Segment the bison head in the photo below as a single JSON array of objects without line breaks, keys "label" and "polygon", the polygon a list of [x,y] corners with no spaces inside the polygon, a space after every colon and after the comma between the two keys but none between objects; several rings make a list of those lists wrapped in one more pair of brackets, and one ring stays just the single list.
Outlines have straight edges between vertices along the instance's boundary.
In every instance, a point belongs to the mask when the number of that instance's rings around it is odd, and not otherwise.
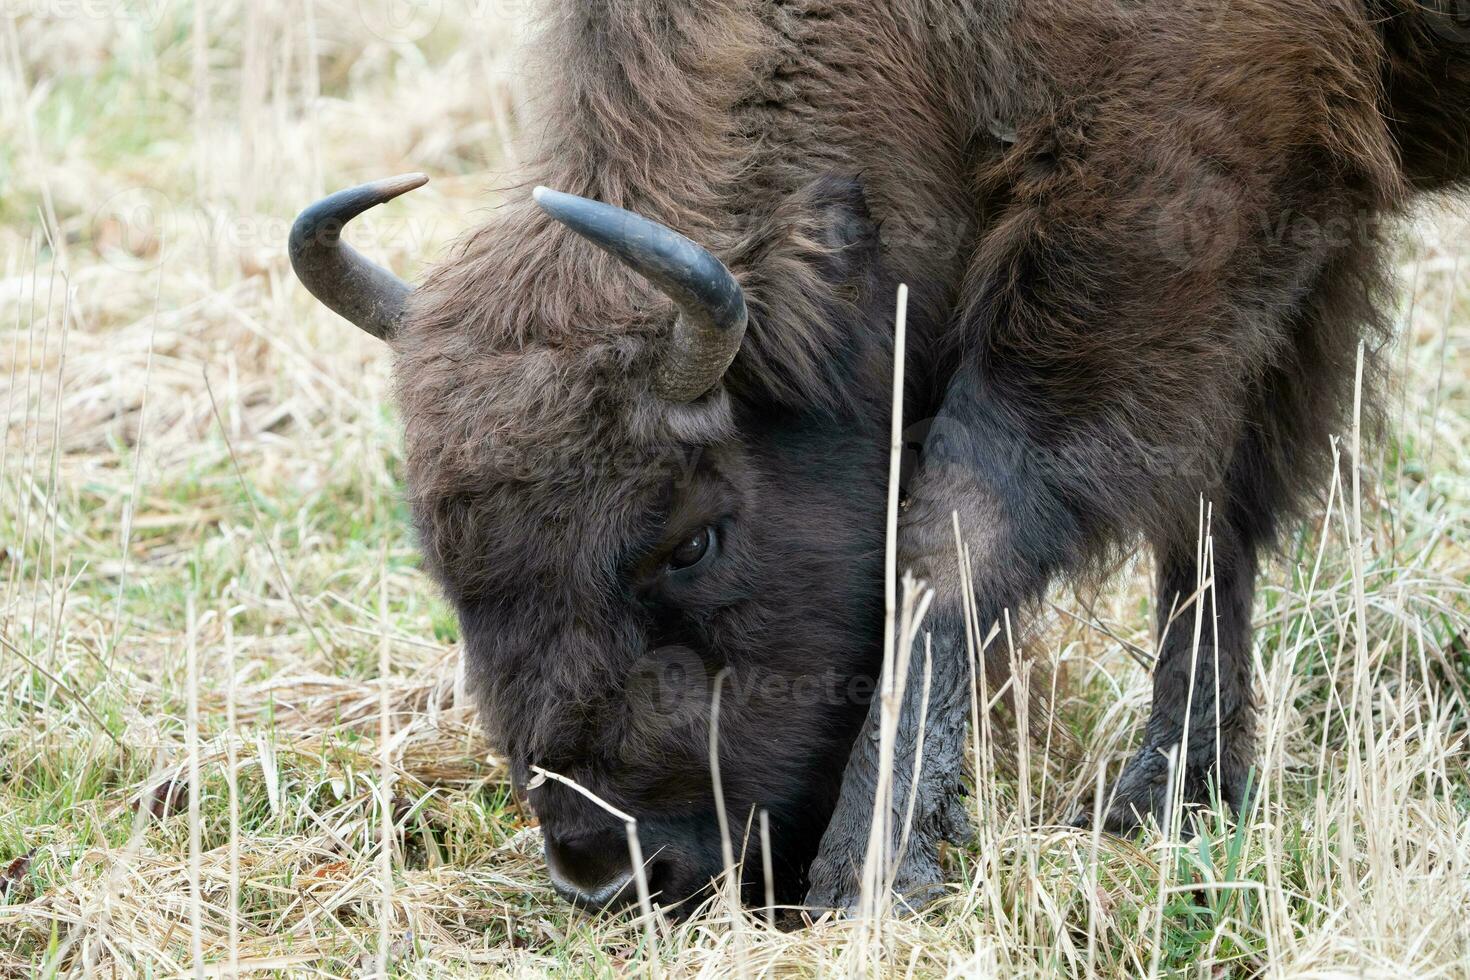
[{"label": "bison head", "polygon": [[[609,908],[633,898],[624,824],[573,788],[534,776],[538,768],[561,774],[635,818],[650,888],[664,905],[690,904],[724,868],[710,749],[716,687],[718,764],[724,805],[746,886],[759,896],[767,857],[779,901],[799,900],[879,668],[891,289],[882,272],[877,237],[855,182],[826,179],[718,230],[728,263],[662,225],[606,204],[543,189],[476,233],[415,291],[340,242],[341,225],[360,211],[423,183],[413,176],[343,192],[305,211],[293,231],[292,260],[304,283],[329,306],[393,345],[406,434],[408,484],[427,563],[459,613],[468,665],[488,730],[542,824],[551,878],[559,894],[582,905]],[[769,855],[762,854],[758,814],[769,816]]]}]

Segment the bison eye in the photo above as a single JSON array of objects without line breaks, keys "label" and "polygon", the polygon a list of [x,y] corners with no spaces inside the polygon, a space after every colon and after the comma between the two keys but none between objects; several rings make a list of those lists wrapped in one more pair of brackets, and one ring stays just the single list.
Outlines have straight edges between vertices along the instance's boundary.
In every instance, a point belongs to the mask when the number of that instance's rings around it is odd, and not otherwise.
[{"label": "bison eye", "polygon": [[688,569],[702,562],[711,549],[714,542],[714,531],[712,527],[705,527],[684,541],[670,553],[669,568],[676,570]]}]

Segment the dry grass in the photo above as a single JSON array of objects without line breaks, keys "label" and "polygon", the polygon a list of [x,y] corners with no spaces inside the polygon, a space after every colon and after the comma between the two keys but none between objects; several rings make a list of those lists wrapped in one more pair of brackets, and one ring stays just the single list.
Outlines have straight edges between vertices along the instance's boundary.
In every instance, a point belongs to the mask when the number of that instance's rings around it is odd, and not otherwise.
[{"label": "dry grass", "polygon": [[[398,975],[589,973],[657,967],[668,976],[876,971],[911,974],[1470,975],[1470,586],[1470,268],[1458,268],[1466,223],[1436,214],[1406,229],[1401,373],[1392,438],[1365,456],[1360,494],[1349,485],[1269,570],[1258,611],[1265,772],[1260,800],[1247,819],[1185,844],[1092,837],[1055,826],[1134,742],[1147,702],[1147,677],[1122,648],[1150,645],[1143,568],[1126,568],[1101,598],[1064,596],[1043,648],[1058,661],[1061,738],[1032,746],[1018,773],[981,752],[976,844],[951,854],[954,895],[926,917],[780,933],[721,902],[703,919],[646,933],[637,921],[587,918],[555,902],[538,861],[539,843],[480,742],[458,677],[454,620],[418,570],[397,483],[399,455],[383,350],[315,305],[291,279],[282,247],[293,210],[325,189],[414,168],[435,174],[433,185],[365,220],[354,240],[410,275],[495,198],[488,192],[511,167],[519,97],[510,57],[524,12],[507,4],[252,0],[34,1],[0,10],[0,404],[0,895],[0,975],[189,975],[198,956],[211,974],[240,967],[300,976],[375,971],[380,953]],[[389,14],[437,10],[428,34],[421,23]]]}]

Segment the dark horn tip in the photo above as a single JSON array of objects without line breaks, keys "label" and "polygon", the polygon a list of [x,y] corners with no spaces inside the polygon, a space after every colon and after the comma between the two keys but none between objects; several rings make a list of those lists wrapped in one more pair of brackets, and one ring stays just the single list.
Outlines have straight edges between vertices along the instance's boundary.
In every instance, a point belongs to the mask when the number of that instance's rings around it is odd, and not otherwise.
[{"label": "dark horn tip", "polygon": [[386,179],[382,181],[384,192],[391,198],[426,185],[430,181],[428,175],[422,172],[413,172]]},{"label": "dark horn tip", "polygon": [[608,205],[539,185],[532,190],[532,199],[542,210],[555,219],[575,230],[592,216],[615,210]]},{"label": "dark horn tip", "polygon": [[420,172],[411,172],[366,183],[350,189],[347,193],[359,193],[366,197],[375,198],[374,203],[383,203],[423,186],[429,182],[428,174]]},{"label": "dark horn tip", "polygon": [[428,183],[429,177],[423,173],[409,173],[362,184],[334,193],[316,202],[301,212],[293,225],[293,240],[299,240],[315,233],[323,223],[332,222],[339,227],[368,209],[396,198]]},{"label": "dark horn tip", "polygon": [[367,261],[340,238],[345,225],[363,212],[427,184],[428,175],[415,172],[365,183],[327,196],[304,209],[294,221],[289,235],[288,254],[294,272],[307,289],[328,307],[375,337],[386,339],[392,337],[412,289],[389,271]]}]

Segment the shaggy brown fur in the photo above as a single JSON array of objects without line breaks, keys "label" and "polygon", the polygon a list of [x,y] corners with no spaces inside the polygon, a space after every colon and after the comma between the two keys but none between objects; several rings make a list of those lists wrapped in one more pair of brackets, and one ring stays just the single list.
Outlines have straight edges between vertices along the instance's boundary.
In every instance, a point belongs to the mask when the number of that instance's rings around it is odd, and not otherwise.
[{"label": "shaggy brown fur", "polygon": [[[524,786],[532,763],[563,771],[639,816],[665,898],[694,894],[720,866],[704,742],[711,677],[729,670],[721,726],[722,767],[732,824],[769,808],[783,897],[799,896],[810,869],[814,902],[848,904],[871,810],[876,749],[860,731],[877,662],[885,402],[893,283],[912,285],[907,415],[930,420],[901,535],[902,560],[935,584],[936,671],[915,836],[898,884],[912,890],[934,880],[936,840],[963,829],[954,806],[967,701],[950,513],[959,511],[977,557],[977,602],[986,621],[1035,599],[1055,576],[1082,574],[1114,551],[1149,541],[1160,559],[1161,648],[1153,720],[1107,811],[1114,830],[1162,812],[1163,752],[1178,744],[1192,674],[1187,796],[1205,803],[1213,786],[1238,805],[1251,755],[1249,608],[1257,555],[1324,474],[1331,434],[1341,431],[1359,341],[1373,358],[1384,338],[1381,223],[1419,191],[1470,181],[1470,22],[1413,0],[778,0],[578,0],[549,11],[542,44],[539,183],[629,208],[689,234],[727,261],[751,301],[750,332],[721,390],[689,406],[669,406],[652,394],[648,369],[673,316],[666,302],[606,256],[518,200],[466,238],[420,290],[396,350],[412,500],[429,562],[459,610],[489,724]],[[530,792],[565,890],[591,893],[621,832],[581,799],[549,784]],[[1162,626],[1195,591],[1200,498],[1213,505],[1217,645]],[[719,529],[717,564],[681,580],[661,564],[671,548],[706,524]],[[644,696],[673,689],[678,710],[651,709]],[[813,677],[842,694],[820,698],[797,690]]]}]

